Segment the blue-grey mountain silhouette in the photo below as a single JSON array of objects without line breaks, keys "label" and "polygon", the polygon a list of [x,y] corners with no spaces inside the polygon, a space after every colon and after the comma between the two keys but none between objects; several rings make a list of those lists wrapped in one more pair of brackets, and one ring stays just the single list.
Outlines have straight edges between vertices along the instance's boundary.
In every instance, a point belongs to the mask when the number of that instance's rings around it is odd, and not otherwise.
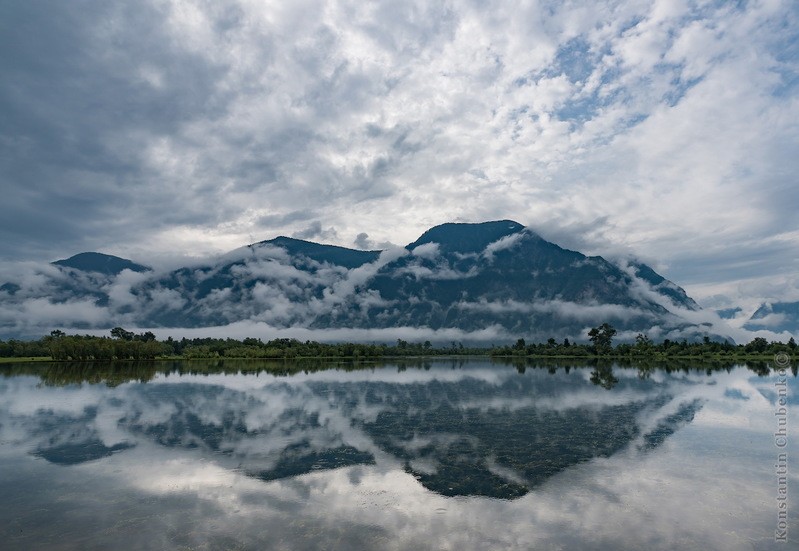
[{"label": "blue-grey mountain silhouette", "polygon": [[[106,310],[106,319],[97,322],[97,326],[166,327],[210,327],[251,320],[277,327],[384,329],[403,327],[483,333],[501,340],[522,336],[534,338],[581,337],[587,328],[607,321],[619,330],[620,339],[642,331],[655,338],[700,338],[710,328],[687,321],[683,314],[700,308],[682,289],[639,261],[611,262],[599,256],[588,256],[553,244],[515,221],[503,220],[473,224],[449,223],[433,227],[407,246],[379,251],[363,251],[285,237],[279,237],[242,247],[216,259],[164,273],[153,271],[132,261],[98,253],[84,253],[55,263],[63,272],[48,286],[31,291],[22,282],[8,281],[0,291],[0,301],[20,302],[43,294],[51,302],[89,301]],[[139,273],[120,279],[127,270]]]}]

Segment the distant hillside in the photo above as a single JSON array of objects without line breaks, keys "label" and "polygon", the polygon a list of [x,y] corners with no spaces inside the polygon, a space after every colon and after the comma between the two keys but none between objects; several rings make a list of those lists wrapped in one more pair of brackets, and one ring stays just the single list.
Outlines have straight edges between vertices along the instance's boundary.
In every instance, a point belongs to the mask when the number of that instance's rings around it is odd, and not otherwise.
[{"label": "distant hillside", "polygon": [[[24,312],[28,300],[63,305],[80,302],[80,308],[54,308],[62,317],[61,326],[206,327],[249,321],[285,328],[370,330],[374,329],[411,328],[451,335],[476,334],[499,343],[516,338],[584,338],[587,328],[609,321],[620,331],[619,337],[631,339],[640,331],[654,339],[701,338],[710,328],[688,321],[683,314],[700,308],[682,289],[642,263],[618,264],[565,249],[544,239],[515,221],[502,220],[475,224],[449,223],[433,227],[407,246],[380,251],[363,251],[283,237],[259,242],[235,250],[219,258],[160,274],[132,261],[97,253],[84,253],[53,264],[66,269],[58,277],[46,276],[43,284],[32,285],[29,281],[8,281],[0,291],[0,305]],[[126,268],[142,274],[135,284],[119,282],[116,276]],[[84,318],[70,324],[67,315],[80,312]]]},{"label": "distant hillside", "polygon": [[742,312],[742,309],[739,307],[734,307],[730,308],[714,310],[718,316],[723,319],[734,319],[738,314]]},{"label": "distant hillside", "polygon": [[799,335],[799,302],[774,302],[772,303],[763,303],[754,313],[744,327],[750,330],[767,329],[778,333],[785,331],[795,335]]},{"label": "distant hillside", "polygon": [[135,263],[129,260],[114,256],[95,252],[83,252],[66,259],[54,261],[52,264],[59,266],[70,268],[87,272],[94,272],[106,275],[117,275],[124,270],[130,270],[136,272],[144,272],[152,270],[149,267]]}]

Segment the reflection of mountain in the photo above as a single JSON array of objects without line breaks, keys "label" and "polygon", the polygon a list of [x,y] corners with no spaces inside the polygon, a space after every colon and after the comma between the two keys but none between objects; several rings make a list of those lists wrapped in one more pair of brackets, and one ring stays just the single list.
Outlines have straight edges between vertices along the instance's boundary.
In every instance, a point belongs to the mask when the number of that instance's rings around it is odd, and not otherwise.
[{"label": "reflection of mountain", "polygon": [[683,426],[693,421],[695,415],[701,409],[702,405],[701,400],[694,400],[694,401],[680,405],[678,411],[673,414],[666,417],[659,422],[656,427],[643,436],[643,445],[640,447],[645,450],[652,450],[661,444],[670,436]]},{"label": "reflection of mountain", "polygon": [[[537,406],[535,397],[563,394],[562,377],[534,378],[529,376],[498,387],[473,379],[466,379],[455,385],[434,382],[423,385],[404,385],[398,389],[384,384],[370,385],[367,394],[374,402],[390,404],[374,420],[363,424],[364,429],[379,447],[405,462],[406,470],[412,473],[428,488],[444,495],[481,495],[507,498],[522,495],[555,474],[575,464],[601,456],[609,456],[628,445],[638,435],[637,416],[646,410],[663,404],[665,397],[658,394],[651,397],[651,401],[641,399],[620,404],[566,404],[556,409]],[[500,397],[511,400],[504,407]]]},{"label": "reflection of mountain", "polygon": [[317,470],[325,470],[361,464],[375,464],[375,459],[371,453],[361,451],[351,446],[340,446],[336,448],[317,451],[313,450],[310,443],[306,441],[300,444],[288,447],[281,452],[279,460],[273,468],[250,473],[251,475],[266,481],[275,480],[305,474]]},{"label": "reflection of mountain", "polygon": [[[538,369],[522,374],[496,367],[486,370],[434,369],[430,371],[396,373],[387,381],[362,376],[347,380],[347,374],[303,382],[274,380],[258,389],[237,390],[214,384],[193,383],[129,385],[112,388],[96,387],[100,402],[76,416],[58,416],[42,411],[26,421],[29,432],[40,442],[33,453],[53,463],[68,465],[97,459],[125,449],[144,439],[160,446],[211,456],[215,462],[266,481],[358,464],[398,463],[430,490],[445,495],[476,495],[505,498],[519,497],[557,473],[595,457],[607,457],[641,440],[645,449],[653,449],[692,417],[700,404],[688,403],[667,416],[658,414],[672,399],[669,384],[623,377],[610,392],[591,383],[585,370],[551,374]],[[118,427],[128,438],[106,446],[95,426],[103,410],[115,411]],[[660,419],[653,430],[642,436],[642,419]]]},{"label": "reflection of mountain", "polygon": [[[407,460],[407,469],[416,475],[427,488],[445,495],[484,495],[494,497],[513,497],[526,493],[528,487],[537,486],[553,475],[575,464],[600,456],[609,456],[627,445],[638,433],[635,416],[647,405],[639,402],[620,406],[609,406],[597,409],[580,407],[561,411],[541,411],[532,406],[513,410],[457,410],[445,405],[418,415],[408,415],[408,411],[382,415],[368,429],[375,439],[396,456]],[[418,439],[427,443],[419,448]],[[432,464],[435,472],[426,472]]]},{"label": "reflection of mountain", "polygon": [[97,408],[90,404],[81,413],[68,416],[60,416],[48,410],[39,410],[31,429],[32,434],[42,437],[42,441],[38,444],[32,454],[57,465],[74,465],[107,457],[117,452],[133,447],[130,443],[124,442],[106,445],[98,435],[94,425],[97,418]]},{"label": "reflection of mountain", "polygon": [[86,441],[78,442],[72,442],[42,449],[34,453],[34,455],[41,457],[52,463],[63,465],[71,465],[78,464],[103,458],[111,455],[116,452],[133,447],[129,444],[122,443],[111,446],[104,445],[99,439],[92,438]]}]

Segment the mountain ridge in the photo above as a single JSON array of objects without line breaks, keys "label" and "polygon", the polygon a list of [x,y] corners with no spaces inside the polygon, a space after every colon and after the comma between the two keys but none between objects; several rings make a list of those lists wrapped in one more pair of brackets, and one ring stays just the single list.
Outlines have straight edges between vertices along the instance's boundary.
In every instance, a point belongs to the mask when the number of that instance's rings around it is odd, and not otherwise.
[{"label": "mountain ridge", "polygon": [[745,324],[744,327],[749,330],[755,330],[766,329],[778,332],[782,332],[786,331],[795,335],[799,334],[799,301],[775,301],[762,303]]},{"label": "mountain ridge", "polygon": [[484,248],[489,244],[498,240],[526,230],[524,226],[512,220],[500,220],[477,223],[446,223],[435,226],[427,230],[415,241],[404,247],[410,250],[429,243],[437,243],[444,250],[457,250],[463,253],[475,252]]},{"label": "mountain ridge", "polygon": [[161,273],[140,270],[136,278],[118,279],[125,266],[147,267],[115,256],[112,270],[81,272],[80,263],[72,261],[69,271],[43,289],[26,289],[24,282],[8,282],[9,293],[0,288],[0,303],[23,305],[26,298],[58,304],[92,303],[95,308],[84,325],[123,325],[145,327],[216,327],[243,321],[258,322],[273,327],[303,327],[314,330],[419,328],[424,330],[492,334],[502,341],[514,337],[584,336],[586,328],[608,321],[619,329],[621,338],[631,338],[637,331],[659,337],[696,339],[710,331],[708,327],[686,320],[681,313],[700,309],[682,289],[642,263],[616,264],[605,259],[562,248],[511,219],[476,223],[448,223],[435,226],[407,246],[367,251],[281,236],[247,245],[204,263]]},{"label": "mountain ridge", "polygon": [[65,259],[57,260],[51,263],[57,266],[75,269],[87,272],[95,272],[110,275],[117,275],[126,269],[136,272],[144,272],[153,270],[150,267],[136,263],[130,260],[115,256],[97,252],[82,252]]}]

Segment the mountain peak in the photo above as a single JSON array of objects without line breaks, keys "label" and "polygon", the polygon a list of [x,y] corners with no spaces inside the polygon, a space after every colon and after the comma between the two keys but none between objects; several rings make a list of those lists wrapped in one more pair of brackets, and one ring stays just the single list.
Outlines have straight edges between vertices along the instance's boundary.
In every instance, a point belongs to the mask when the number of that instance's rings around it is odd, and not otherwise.
[{"label": "mountain peak", "polygon": [[[137,279],[124,302],[112,295],[106,282],[124,269],[143,271],[148,269],[125,259],[97,253],[84,253],[54,263],[66,272],[52,275],[53,285],[41,286],[50,301],[91,300],[105,310],[104,321],[124,316],[140,327],[213,327],[253,320],[276,328],[347,329],[372,331],[411,328],[427,331],[461,331],[478,339],[545,338],[584,338],[585,328],[607,322],[628,335],[640,332],[696,339],[710,329],[683,316],[684,311],[699,309],[683,290],[641,263],[618,265],[556,246],[511,219],[477,223],[447,223],[431,228],[405,248],[385,255],[379,263],[380,251],[364,251],[281,236],[237,249],[205,266],[182,268]],[[34,296],[22,277],[0,286],[0,301],[18,305]],[[764,315],[761,324],[779,321],[779,316]],[[82,277],[86,271],[106,277]]]},{"label": "mountain peak", "polygon": [[413,243],[406,247],[411,250],[426,243],[438,243],[442,251],[449,252],[457,251],[462,253],[477,252],[484,250],[486,246],[504,237],[524,231],[524,226],[512,220],[501,220],[478,223],[447,223],[436,226],[426,231]]},{"label": "mountain peak", "polygon": [[752,330],[771,330],[775,332],[781,332],[785,331],[795,334],[799,334],[799,301],[794,302],[765,302],[754,312],[744,326],[745,329]]},{"label": "mountain peak", "polygon": [[117,275],[126,269],[136,272],[146,272],[152,270],[149,267],[135,263],[130,260],[106,254],[94,252],[83,252],[66,259],[58,260],[51,263],[55,265],[74,269],[87,272],[96,272],[108,275]]}]

